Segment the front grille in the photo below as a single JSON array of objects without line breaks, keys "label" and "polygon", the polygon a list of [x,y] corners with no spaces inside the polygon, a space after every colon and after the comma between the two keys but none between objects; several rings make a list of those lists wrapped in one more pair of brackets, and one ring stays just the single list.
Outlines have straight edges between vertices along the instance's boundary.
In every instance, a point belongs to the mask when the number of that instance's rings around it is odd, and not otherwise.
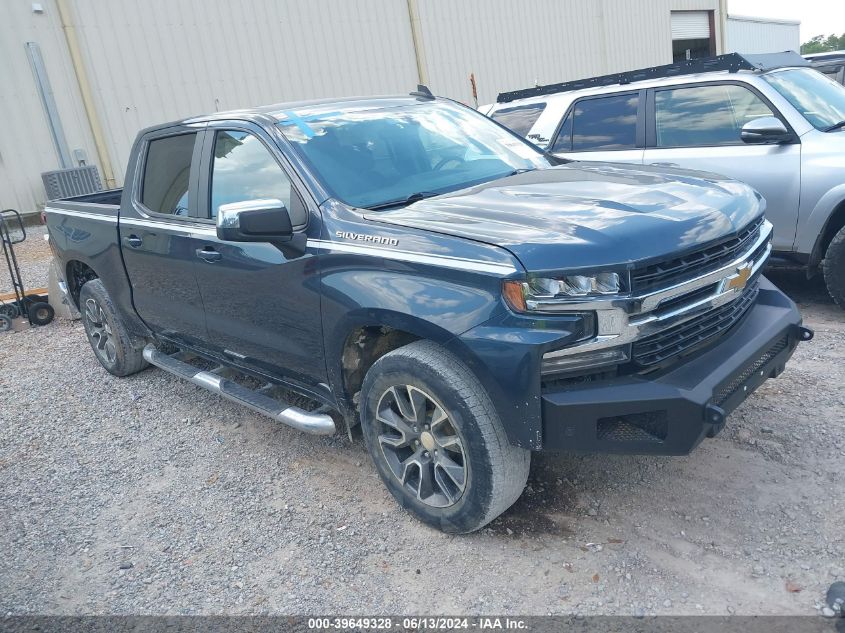
[{"label": "front grille", "polygon": [[717,335],[729,329],[741,319],[751,306],[756,298],[759,290],[759,283],[755,280],[750,283],[739,297],[730,303],[709,311],[690,320],[633,343],[632,349],[632,361],[641,367],[648,367],[656,365],[674,356],[687,353],[704,344]]},{"label": "front grille", "polygon": [[668,287],[680,282],[711,272],[735,260],[748,250],[759,236],[763,220],[762,216],[733,237],[708,246],[683,256],[634,270],[631,274],[631,284],[634,294]]},{"label": "front grille", "polygon": [[784,335],[762,355],[758,359],[730,381],[719,389],[714,396],[714,402],[719,406],[726,402],[753,374],[787,348],[789,344],[789,339],[788,335]]}]

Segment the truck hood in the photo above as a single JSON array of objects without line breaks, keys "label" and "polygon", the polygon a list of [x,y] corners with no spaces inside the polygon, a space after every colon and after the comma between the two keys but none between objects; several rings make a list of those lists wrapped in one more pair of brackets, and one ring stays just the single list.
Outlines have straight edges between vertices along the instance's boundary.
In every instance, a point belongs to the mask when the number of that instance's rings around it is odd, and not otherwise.
[{"label": "truck hood", "polygon": [[397,210],[368,212],[367,219],[454,236],[507,248],[531,272],[601,268],[661,259],[735,233],[761,214],[765,206],[763,198],[747,185],[712,174],[683,170],[604,163],[575,162],[552,168],[527,172],[418,202]]}]

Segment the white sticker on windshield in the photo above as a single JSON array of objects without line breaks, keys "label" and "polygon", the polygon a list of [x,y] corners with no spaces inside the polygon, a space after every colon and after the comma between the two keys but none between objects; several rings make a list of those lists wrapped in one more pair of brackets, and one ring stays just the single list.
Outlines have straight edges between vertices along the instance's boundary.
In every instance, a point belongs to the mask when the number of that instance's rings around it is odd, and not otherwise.
[{"label": "white sticker on windshield", "polygon": [[529,159],[534,158],[536,154],[528,145],[514,138],[499,138],[500,143],[522,158]]}]

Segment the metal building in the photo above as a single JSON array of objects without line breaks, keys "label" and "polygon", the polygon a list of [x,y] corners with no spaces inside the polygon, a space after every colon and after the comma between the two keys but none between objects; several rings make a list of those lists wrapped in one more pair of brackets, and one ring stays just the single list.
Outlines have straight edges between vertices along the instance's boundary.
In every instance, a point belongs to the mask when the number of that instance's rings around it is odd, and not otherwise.
[{"label": "metal building", "polygon": [[800,21],[780,20],[733,15],[728,15],[726,23],[726,52],[755,53],[779,52],[789,50],[800,51]]},{"label": "metal building", "polygon": [[[5,127],[0,139],[0,207],[34,213],[46,197],[40,173],[85,164],[97,164],[105,186],[121,186],[126,161],[136,132],[145,126],[194,114],[281,101],[334,96],[405,93],[422,80],[438,94],[475,104],[469,77],[475,74],[478,103],[491,102],[499,91],[671,62],[678,50],[687,55],[723,51],[725,0],[241,0],[3,0],[0,15],[0,117]],[[695,32],[677,31],[680,24],[695,25]]]}]

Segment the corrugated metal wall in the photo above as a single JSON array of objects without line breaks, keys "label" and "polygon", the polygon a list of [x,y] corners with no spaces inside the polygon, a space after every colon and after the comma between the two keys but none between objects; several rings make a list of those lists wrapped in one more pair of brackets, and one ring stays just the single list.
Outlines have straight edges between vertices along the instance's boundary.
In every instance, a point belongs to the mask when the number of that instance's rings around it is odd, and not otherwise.
[{"label": "corrugated metal wall", "polygon": [[672,62],[670,12],[680,10],[715,10],[719,29],[719,0],[534,0],[530,2],[515,2],[511,0],[463,0],[456,2],[441,0],[419,0],[426,58],[432,88],[468,103],[471,97],[469,74],[475,73],[480,104],[492,102],[499,92],[541,84],[563,81]]},{"label": "corrugated metal wall", "polygon": [[405,0],[251,0],[247,2],[196,0],[77,0],[74,4],[98,106],[109,138],[115,169],[122,169],[137,131],[149,125],[196,114],[277,102],[344,95],[407,92],[415,83],[417,74]]},{"label": "corrugated metal wall", "polygon": [[726,30],[728,52],[735,52],[756,54],[760,53],[779,52],[789,50],[800,51],[800,22],[772,21],[729,15],[727,19]]},{"label": "corrugated metal wall", "polygon": [[38,43],[46,66],[70,151],[79,148],[86,152],[90,161],[96,161],[96,154],[57,12],[48,10],[42,15],[32,14],[31,2],[4,0],[0,12],[0,131],[0,208],[13,208],[25,212],[34,211],[45,196],[39,173],[60,168],[59,158],[51,137],[48,124],[25,48],[27,40]]},{"label": "corrugated metal wall", "polygon": [[[281,101],[324,97],[408,92],[418,79],[407,0],[72,0],[72,16],[118,185],[137,131],[148,125],[201,113]],[[670,10],[718,10],[719,0],[459,0],[418,0],[423,50],[431,87],[436,93],[471,102],[469,73],[476,72],[480,103],[492,101],[499,91],[640,67],[671,62]],[[39,172],[59,167],[24,48],[25,41],[37,41],[41,45],[70,149],[83,148],[93,163],[97,158],[54,0],[42,0],[43,14],[33,13],[30,0],[4,0],[0,20],[0,114],[7,133],[0,135],[0,205],[31,212],[45,198]]]}]

